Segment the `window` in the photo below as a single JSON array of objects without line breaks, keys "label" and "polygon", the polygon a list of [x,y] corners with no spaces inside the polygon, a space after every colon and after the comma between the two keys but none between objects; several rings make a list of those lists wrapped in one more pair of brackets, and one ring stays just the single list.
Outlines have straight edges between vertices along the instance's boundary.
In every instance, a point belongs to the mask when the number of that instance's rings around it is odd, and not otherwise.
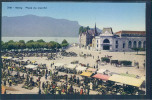
[{"label": "window", "polygon": [[146,41],[144,41],[143,43],[143,47],[145,50],[146,46]]},{"label": "window", "polygon": [[116,44],[118,44],[118,41],[116,41]]},{"label": "window", "polygon": [[115,48],[118,48],[118,45],[115,45]]},{"label": "window", "polygon": [[97,42],[98,44],[98,39]]},{"label": "window", "polygon": [[97,46],[98,48],[98,43]]},{"label": "window", "polygon": [[130,40],[128,43],[128,48],[131,48],[132,46],[132,42]]},{"label": "window", "polygon": [[123,43],[123,48],[125,48],[125,43]]},{"label": "window", "polygon": [[111,42],[107,39],[106,39],[102,42],[105,43],[109,43]]},{"label": "window", "polygon": [[137,44],[135,40],[133,43],[133,48],[134,48],[138,47],[135,45]]},{"label": "window", "polygon": [[139,41],[138,44],[138,48],[141,48],[141,41]]}]

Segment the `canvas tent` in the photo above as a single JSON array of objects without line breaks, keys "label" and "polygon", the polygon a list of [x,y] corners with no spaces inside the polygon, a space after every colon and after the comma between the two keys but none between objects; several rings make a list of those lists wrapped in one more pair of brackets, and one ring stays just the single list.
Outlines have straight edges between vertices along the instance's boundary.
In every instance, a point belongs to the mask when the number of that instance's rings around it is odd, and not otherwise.
[{"label": "canvas tent", "polygon": [[39,67],[35,65],[28,65],[24,67],[32,69]]},{"label": "canvas tent", "polygon": [[83,72],[83,73],[79,75],[84,76],[90,77],[93,73],[89,72]]},{"label": "canvas tent", "polygon": [[54,66],[59,67],[61,67],[65,65],[66,64],[60,63],[55,63]]},{"label": "canvas tent", "polygon": [[106,69],[100,69],[96,72],[102,74],[104,73],[102,72],[106,72]]},{"label": "canvas tent", "polygon": [[100,74],[96,74],[93,76],[92,77],[103,80],[107,80],[105,81],[109,80],[109,76]]},{"label": "canvas tent", "polygon": [[19,61],[19,58],[12,58],[13,61]]},{"label": "canvas tent", "polygon": [[115,82],[122,83],[128,85],[139,87],[140,87],[143,82],[143,80],[141,79],[139,79],[131,77],[118,75],[113,75],[108,79]]},{"label": "canvas tent", "polygon": [[65,68],[72,69],[76,68],[76,65],[73,64],[69,64],[64,67]]},{"label": "canvas tent", "polygon": [[92,72],[96,72],[98,70],[93,68],[88,68],[87,71]]},{"label": "canvas tent", "polygon": [[84,71],[88,68],[86,67],[78,66],[77,68],[76,66],[76,71]]}]

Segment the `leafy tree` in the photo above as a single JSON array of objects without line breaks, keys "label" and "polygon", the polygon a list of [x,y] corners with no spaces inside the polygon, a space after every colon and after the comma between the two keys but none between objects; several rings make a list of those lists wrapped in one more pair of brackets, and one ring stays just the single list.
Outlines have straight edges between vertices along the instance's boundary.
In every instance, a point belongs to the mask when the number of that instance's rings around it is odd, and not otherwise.
[{"label": "leafy tree", "polygon": [[14,51],[16,47],[15,43],[8,43],[8,50],[10,50],[14,49]]},{"label": "leafy tree", "polygon": [[65,47],[69,45],[69,42],[68,44],[67,40],[64,39],[61,44],[62,47]]},{"label": "leafy tree", "polygon": [[35,41],[32,40],[28,40],[30,41],[27,41],[27,43],[31,43]]},{"label": "leafy tree", "polygon": [[67,43],[68,43],[67,40],[64,39],[62,42],[62,44]]},{"label": "leafy tree", "polygon": [[7,49],[7,44],[2,41],[1,42],[1,48],[3,51]]},{"label": "leafy tree", "polygon": [[83,32],[83,27],[82,25],[79,29],[79,34]]},{"label": "leafy tree", "polygon": [[79,29],[79,34],[87,31],[88,30],[90,30],[89,26],[85,27],[81,26]]},{"label": "leafy tree", "polygon": [[25,44],[25,41],[23,40],[19,40],[19,43],[21,43]]},{"label": "leafy tree", "polygon": [[133,48],[131,49],[137,52],[138,55],[138,50],[139,52],[140,48]]},{"label": "leafy tree", "polygon": [[28,42],[27,44],[26,42],[26,46],[28,49],[32,49],[34,46],[32,42]]},{"label": "leafy tree", "polygon": [[19,42],[18,46],[19,44],[19,49],[24,50],[22,49],[26,49],[26,45],[24,40],[19,40],[18,44]]},{"label": "leafy tree", "polygon": [[56,48],[59,49],[61,48],[61,45],[60,44],[56,42]]},{"label": "leafy tree", "polygon": [[12,40],[11,40],[9,41],[7,42],[9,43],[16,43]]},{"label": "leafy tree", "polygon": [[43,42],[46,42],[42,39],[36,41],[40,43],[41,42],[45,43]]}]

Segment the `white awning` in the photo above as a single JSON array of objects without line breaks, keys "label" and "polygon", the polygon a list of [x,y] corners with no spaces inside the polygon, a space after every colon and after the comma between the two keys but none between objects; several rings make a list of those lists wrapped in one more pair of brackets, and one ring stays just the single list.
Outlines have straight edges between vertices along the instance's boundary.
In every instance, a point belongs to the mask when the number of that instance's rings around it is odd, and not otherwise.
[{"label": "white awning", "polygon": [[12,58],[12,60],[17,61],[20,59],[18,58]]},{"label": "white awning", "polygon": [[54,66],[61,67],[65,65],[66,64],[60,63],[55,63]]},{"label": "white awning", "polygon": [[38,67],[35,65],[28,65],[24,67],[28,68],[32,68],[33,69]]},{"label": "white awning", "polygon": [[101,74],[106,71],[106,69],[100,69],[96,72]]},{"label": "white awning", "polygon": [[76,69],[78,71],[84,71],[88,68],[86,67],[78,66]]},{"label": "white awning", "polygon": [[19,60],[25,62],[29,60],[27,59],[22,59],[24,60]]},{"label": "white awning", "polygon": [[12,59],[12,57],[8,57],[7,59]]},{"label": "white awning", "polygon": [[76,65],[75,64],[69,64],[64,67],[66,68],[72,69],[76,68]]}]

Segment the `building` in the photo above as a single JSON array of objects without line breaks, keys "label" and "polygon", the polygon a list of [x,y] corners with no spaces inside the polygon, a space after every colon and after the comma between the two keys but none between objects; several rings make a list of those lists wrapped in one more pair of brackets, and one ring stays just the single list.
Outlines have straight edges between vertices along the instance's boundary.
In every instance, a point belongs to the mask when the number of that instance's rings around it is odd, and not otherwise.
[{"label": "building", "polygon": [[79,34],[79,38],[80,46],[82,47],[91,46],[92,44],[92,40],[94,37],[99,35],[99,34],[96,29],[96,25],[95,23],[95,28],[93,29],[87,30],[86,32],[82,32]]},{"label": "building", "polygon": [[94,37],[96,38],[92,40],[93,49],[98,51],[103,50],[114,51],[114,52],[118,51],[120,52],[133,51],[132,48],[141,48],[145,49],[146,47],[146,35],[145,31],[121,31],[114,33],[113,34],[112,28],[103,28],[102,33],[103,34],[99,34],[101,35]]}]

